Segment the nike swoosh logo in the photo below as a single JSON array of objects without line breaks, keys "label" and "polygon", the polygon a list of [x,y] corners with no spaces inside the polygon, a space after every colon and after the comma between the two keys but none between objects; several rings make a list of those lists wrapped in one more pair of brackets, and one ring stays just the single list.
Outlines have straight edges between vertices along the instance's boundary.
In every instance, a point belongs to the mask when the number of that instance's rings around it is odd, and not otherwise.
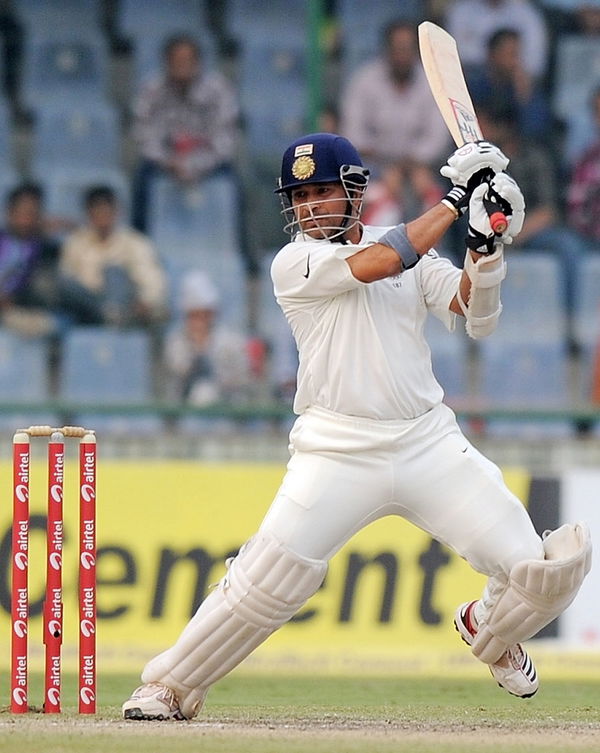
[{"label": "nike swoosh logo", "polygon": [[307,257],[306,268],[306,273],[304,274],[303,275],[307,280],[310,274],[310,252]]}]

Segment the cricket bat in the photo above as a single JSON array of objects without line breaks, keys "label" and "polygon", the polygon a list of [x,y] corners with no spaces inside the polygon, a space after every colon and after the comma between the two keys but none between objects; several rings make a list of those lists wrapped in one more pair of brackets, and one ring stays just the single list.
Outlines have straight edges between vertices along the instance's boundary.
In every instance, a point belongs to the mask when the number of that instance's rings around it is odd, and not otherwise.
[{"label": "cricket bat", "polygon": [[[483,139],[483,137],[465,80],[455,40],[448,32],[432,22],[426,21],[419,24],[418,31],[420,54],[424,70],[433,96],[441,114],[457,146]],[[508,223],[505,215],[496,203],[488,201],[484,203],[489,216],[491,226],[495,234],[500,235],[506,230]]]}]

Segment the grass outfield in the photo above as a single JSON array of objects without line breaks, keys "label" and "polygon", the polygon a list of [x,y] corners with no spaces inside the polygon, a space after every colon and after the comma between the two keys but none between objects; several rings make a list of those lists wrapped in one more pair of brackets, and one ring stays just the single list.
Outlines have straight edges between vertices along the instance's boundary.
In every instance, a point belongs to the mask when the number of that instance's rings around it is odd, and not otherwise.
[{"label": "grass outfield", "polygon": [[[0,715],[0,753],[170,753],[376,753],[437,753],[441,751],[479,753],[562,753],[566,751],[600,751],[600,683],[545,681],[536,697],[528,700],[515,699],[496,687],[492,679],[470,680],[415,678],[252,677],[241,673],[224,679],[212,689],[202,715],[192,722],[149,723],[125,722],[120,718],[120,704],[137,683],[137,677],[108,675],[101,678],[98,715],[90,718],[75,714],[75,677],[64,676],[63,715],[46,716],[37,712],[17,717],[3,709]],[[40,676],[31,679],[30,702],[35,703],[40,697]],[[7,698],[6,677],[4,673],[0,697]]]}]

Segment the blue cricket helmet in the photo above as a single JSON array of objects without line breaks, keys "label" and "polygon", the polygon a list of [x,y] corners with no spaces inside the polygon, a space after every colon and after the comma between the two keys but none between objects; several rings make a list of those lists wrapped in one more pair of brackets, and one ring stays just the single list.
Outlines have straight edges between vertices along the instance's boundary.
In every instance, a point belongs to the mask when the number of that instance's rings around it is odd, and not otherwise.
[{"label": "blue cricket helmet", "polygon": [[288,192],[292,189],[305,184],[339,182],[347,182],[366,187],[369,171],[365,168],[357,151],[347,138],[331,133],[314,133],[297,138],[284,152],[280,176],[276,193]]}]

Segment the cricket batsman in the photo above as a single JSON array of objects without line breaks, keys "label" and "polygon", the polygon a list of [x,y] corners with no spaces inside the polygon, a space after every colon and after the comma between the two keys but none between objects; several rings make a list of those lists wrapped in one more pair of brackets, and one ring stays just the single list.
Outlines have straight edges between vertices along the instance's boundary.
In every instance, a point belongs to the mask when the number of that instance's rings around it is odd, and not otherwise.
[{"label": "cricket batsman", "polygon": [[[525,698],[537,693],[539,681],[533,662],[522,644],[565,610],[575,597],[591,564],[591,537],[585,523],[568,524],[539,536],[521,502],[507,489],[499,469],[465,438],[432,371],[430,351],[423,334],[426,317],[433,314],[452,332],[459,317],[472,338],[492,336],[501,313],[500,290],[506,271],[503,249],[521,231],[525,202],[517,183],[504,172],[509,161],[495,145],[480,140],[455,150],[441,171],[454,185],[441,202],[414,220],[387,228],[362,225],[361,209],[369,175],[351,142],[332,133],[313,133],[298,138],[284,152],[278,188],[290,241],[276,255],[271,270],[275,295],[291,327],[300,354],[294,410],[298,417],[290,433],[291,455],[285,477],[257,533],[245,543],[216,588],[209,593],[174,645],[145,665],[141,685],[122,706],[126,720],[190,719],[198,713],[211,685],[229,672],[300,609],[322,584],[330,558],[361,528],[386,515],[400,515],[455,551],[488,579],[482,594],[456,608],[455,625],[477,659],[487,665],[495,681],[510,694]],[[435,252],[435,246],[457,218],[468,212],[465,261],[461,270]],[[488,217],[489,200],[500,206],[509,223],[502,236],[495,236]]]}]

